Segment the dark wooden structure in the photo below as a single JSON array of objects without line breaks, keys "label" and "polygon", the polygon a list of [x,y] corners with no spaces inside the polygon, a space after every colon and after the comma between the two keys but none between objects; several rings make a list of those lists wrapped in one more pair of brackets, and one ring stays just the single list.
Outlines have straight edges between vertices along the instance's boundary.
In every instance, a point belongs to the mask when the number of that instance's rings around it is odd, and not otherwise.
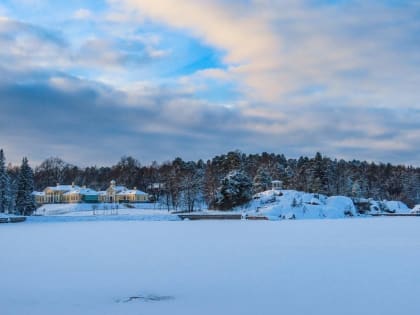
[{"label": "dark wooden structure", "polygon": [[252,220],[268,220],[268,218],[264,216],[247,216],[249,215],[244,216],[240,213],[231,213],[209,214],[197,214],[191,213],[187,214],[183,213],[177,215],[183,220],[187,219],[192,220],[239,220],[243,219]]},{"label": "dark wooden structure", "polygon": [[397,217],[395,216],[404,217],[414,217],[419,216],[420,218],[420,213],[377,213],[375,214],[370,214],[373,216],[388,216]]},{"label": "dark wooden structure", "polygon": [[179,214],[178,216],[183,220],[187,219],[192,220],[238,220],[242,219],[242,214]]},{"label": "dark wooden structure", "polygon": [[26,221],[26,217],[3,217],[1,218],[0,219],[0,223],[15,223],[22,222]]},{"label": "dark wooden structure", "polygon": [[249,220],[270,220],[267,217],[263,216],[246,216],[246,219]]}]

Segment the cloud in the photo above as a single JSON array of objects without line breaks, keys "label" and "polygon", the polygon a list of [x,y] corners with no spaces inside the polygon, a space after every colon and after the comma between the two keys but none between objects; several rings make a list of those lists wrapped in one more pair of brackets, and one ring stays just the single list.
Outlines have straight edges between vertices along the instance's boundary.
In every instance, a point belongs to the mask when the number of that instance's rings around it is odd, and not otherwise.
[{"label": "cloud", "polygon": [[92,17],[92,13],[91,11],[87,9],[81,8],[74,12],[73,17],[76,19],[84,20],[86,19],[90,19]]},{"label": "cloud", "polygon": [[395,102],[405,106],[418,106],[419,97],[415,84],[420,78],[417,69],[420,62],[418,51],[420,47],[420,26],[418,21],[419,7],[413,4],[390,7],[380,2],[367,2],[351,1],[333,5],[311,5],[311,1],[281,1],[259,0],[234,2],[228,1],[158,0],[154,1],[140,0],[123,0],[129,11],[137,10],[141,20],[148,18],[186,31],[203,41],[225,52],[224,61],[228,66],[231,79],[242,83],[242,92],[258,101],[263,100],[273,103],[284,102],[299,105],[299,101],[292,96],[313,86],[325,86],[324,97],[328,99],[335,99],[344,95],[351,100],[351,105],[389,107],[395,106]]},{"label": "cloud", "polygon": [[[192,147],[205,156],[209,155],[205,151],[210,146],[222,146],[222,138],[227,134],[235,134],[234,125],[238,120],[236,111],[221,107],[214,108],[208,104],[194,100],[190,97],[172,92],[165,94],[163,90],[146,93],[144,98],[136,94],[136,106],[127,103],[128,95],[111,87],[67,77],[55,77],[44,81],[40,80],[26,84],[3,84],[0,89],[0,96],[2,100],[2,114],[0,118],[0,141],[5,147],[6,151],[17,152],[19,147],[36,161],[40,161],[50,152],[54,152],[73,162],[98,163],[109,163],[124,154],[133,154],[147,161],[173,158],[175,154],[181,155],[183,149],[189,151]],[[20,157],[9,154],[10,158],[17,161]],[[211,144],[202,146],[204,138]]]},{"label": "cloud", "polygon": [[[318,105],[316,112],[311,111],[309,105],[302,109],[294,108],[271,116],[259,111],[258,104],[251,105],[236,104],[224,106],[198,100],[192,94],[181,93],[176,89],[143,86],[141,91],[139,87],[120,91],[109,86],[75,78],[46,75],[44,79],[24,84],[2,84],[0,90],[2,104],[0,120],[0,141],[8,154],[9,160],[18,161],[24,153],[37,163],[51,154],[63,156],[68,161],[80,164],[112,164],[123,154],[132,154],[146,163],[156,160],[162,161],[180,156],[186,159],[209,158],[216,154],[239,148],[247,152],[271,151],[284,152],[289,156],[311,154],[319,150],[334,157],[353,158],[400,162],[403,155],[406,163],[418,163],[417,158],[420,153],[418,146],[418,123],[420,111],[413,111],[409,118],[393,109],[362,109],[342,108],[338,110],[334,107]],[[323,118],[328,114],[329,120]]]},{"label": "cloud", "polygon": [[161,58],[167,55],[167,51],[155,48],[147,39],[139,36],[133,36],[124,38],[112,37],[101,38],[94,36],[75,43],[62,32],[40,27],[33,24],[19,21],[4,17],[0,17],[0,46],[9,48],[0,51],[0,67],[14,71],[43,70],[71,72],[75,69],[83,69],[83,73],[96,72],[105,73],[109,71],[126,71],[128,66],[141,65]]},{"label": "cloud", "polygon": [[[248,153],[264,151],[283,152],[288,156],[311,155],[318,150],[332,157],[418,164],[419,148],[420,92],[417,87],[420,80],[420,33],[419,6],[408,2],[399,5],[376,1],[287,1],[253,0],[249,1],[193,0],[110,1],[111,7],[89,20],[87,12],[80,11],[81,21],[72,19],[62,24],[32,23],[9,18],[0,18],[0,46],[9,48],[0,51],[0,142],[11,160],[18,161],[24,153],[37,162],[51,155],[59,155],[76,164],[110,164],[125,154],[132,154],[144,161],[164,160],[179,156],[189,159],[206,158],[229,150],[240,149]],[[213,59],[202,67],[194,64],[195,59],[200,63],[207,55]],[[77,16],[73,7],[66,16]],[[186,66],[188,71],[175,71]]]}]

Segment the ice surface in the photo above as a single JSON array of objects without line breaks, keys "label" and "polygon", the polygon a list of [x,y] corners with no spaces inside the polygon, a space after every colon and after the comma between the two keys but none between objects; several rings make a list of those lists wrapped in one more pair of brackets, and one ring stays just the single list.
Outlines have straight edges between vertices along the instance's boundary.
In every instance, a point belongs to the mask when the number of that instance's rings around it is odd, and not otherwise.
[{"label": "ice surface", "polygon": [[[420,314],[420,274],[419,270],[420,252],[420,218],[415,217],[393,218],[352,218],[344,220],[249,221],[183,221],[175,222],[105,221],[58,223],[35,223],[5,224],[0,227],[0,272],[0,314],[5,315],[71,315],[78,314],[101,315],[175,314],[192,315],[237,314],[338,315],[371,315]],[[146,298],[123,302],[134,296]],[[165,299],[146,299],[150,297],[172,297]]]}]

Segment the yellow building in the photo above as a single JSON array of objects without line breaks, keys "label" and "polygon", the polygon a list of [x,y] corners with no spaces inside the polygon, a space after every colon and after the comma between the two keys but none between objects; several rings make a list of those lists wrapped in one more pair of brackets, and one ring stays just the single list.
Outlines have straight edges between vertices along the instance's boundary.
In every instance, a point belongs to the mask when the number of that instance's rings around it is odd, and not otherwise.
[{"label": "yellow building", "polygon": [[98,198],[99,202],[110,203],[144,202],[148,202],[149,198],[148,194],[144,192],[139,190],[135,187],[131,190],[126,188],[125,186],[120,186],[116,184],[115,180],[111,180],[109,188],[105,191],[98,192]]},{"label": "yellow building", "polygon": [[57,186],[51,186],[44,189],[44,202],[42,203],[58,203],[65,202],[64,197],[63,195],[66,193],[76,189],[80,189],[81,188],[73,183],[71,184],[73,185],[63,185],[57,184]]},{"label": "yellow building", "polygon": [[103,203],[109,202],[107,200],[107,191],[99,191],[98,194],[98,202]]},{"label": "yellow building", "polygon": [[133,190],[126,190],[121,192],[117,194],[117,201],[120,202],[133,202],[131,203],[140,202],[145,202],[149,201],[149,199],[148,194],[142,191],[138,190],[137,190],[135,186]]},{"label": "yellow building", "polygon": [[115,180],[112,180],[109,187],[108,187],[106,191],[100,191],[98,196],[100,202],[111,203],[118,202],[118,194],[124,191],[129,190],[124,186],[117,186]]},{"label": "yellow building", "polygon": [[46,188],[41,192],[34,191],[32,194],[34,196],[36,203],[40,204],[55,203],[77,203],[81,202],[90,203],[100,202],[105,203],[149,202],[149,195],[145,192],[138,190],[135,186],[133,190],[128,189],[124,186],[118,186],[114,180],[112,180],[108,189],[107,190],[98,192],[92,189],[75,185],[63,185],[57,184],[57,186],[51,186]]},{"label": "yellow building", "polygon": [[45,195],[45,193],[44,192],[34,191],[32,194],[34,197],[36,203],[38,204],[42,204],[46,203],[45,200],[46,200]]},{"label": "yellow building", "polygon": [[94,203],[98,202],[98,192],[89,188],[84,187],[82,188],[77,188],[63,194],[63,202],[68,203],[77,203],[81,202],[88,203]]}]

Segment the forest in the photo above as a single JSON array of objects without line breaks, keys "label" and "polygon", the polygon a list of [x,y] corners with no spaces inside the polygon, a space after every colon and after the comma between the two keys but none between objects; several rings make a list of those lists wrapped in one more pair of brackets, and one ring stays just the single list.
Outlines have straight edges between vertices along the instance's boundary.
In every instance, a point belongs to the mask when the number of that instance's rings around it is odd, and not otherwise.
[{"label": "forest", "polygon": [[124,156],[113,166],[102,166],[80,167],[67,163],[59,157],[50,157],[32,169],[25,157],[21,166],[6,165],[4,153],[0,151],[0,212],[4,212],[8,209],[20,213],[33,211],[34,206],[29,195],[32,190],[42,191],[47,186],[73,183],[99,190],[105,190],[109,185],[110,180],[114,179],[118,184],[125,185],[130,188],[135,187],[149,193],[152,201],[158,201],[170,208],[191,211],[205,207],[216,209],[225,210],[249,201],[253,194],[271,188],[271,180],[282,180],[284,189],[291,189],[328,195],[342,195],[352,197],[373,198],[379,200],[401,200],[411,207],[420,202],[420,167],[386,164],[354,160],[350,161],[331,159],[318,152],[312,157],[287,158],[282,154],[267,153],[255,154],[246,154],[239,151],[231,151],[208,160],[186,161],[179,157],[162,163],[154,162],[149,165],[143,165],[134,157]]}]

